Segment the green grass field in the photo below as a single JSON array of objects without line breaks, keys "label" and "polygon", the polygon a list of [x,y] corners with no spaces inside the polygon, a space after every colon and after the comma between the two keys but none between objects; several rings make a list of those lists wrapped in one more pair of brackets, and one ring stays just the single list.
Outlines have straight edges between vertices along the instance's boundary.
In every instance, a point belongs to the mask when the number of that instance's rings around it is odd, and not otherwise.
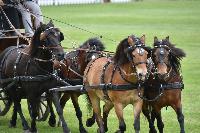
[{"label": "green grass field", "polygon": [[[105,44],[107,50],[114,51],[119,41],[131,34],[139,36],[146,34],[146,42],[150,47],[153,42],[153,37],[156,36],[161,39],[170,36],[171,42],[176,44],[176,46],[183,49],[187,53],[187,57],[182,62],[182,72],[184,79],[185,88],[182,92],[183,112],[185,116],[185,129],[187,133],[200,133],[200,87],[198,86],[200,77],[200,61],[199,57],[200,51],[200,1],[196,0],[144,0],[141,2],[137,2],[122,4],[102,4],[80,5],[49,6],[42,7],[43,15],[74,25],[103,36],[102,40]],[[64,32],[65,38],[64,42],[62,44],[67,47],[72,47],[73,42],[79,45],[90,37],[95,37],[96,35],[80,30],[58,22],[54,22],[56,26],[60,28]],[[162,114],[165,125],[164,132],[167,133],[179,133],[179,125],[174,111],[169,107],[166,111],[163,107]],[[64,110],[65,114],[64,115],[72,133],[79,133],[78,122],[76,118],[74,109],[70,101],[68,102]],[[0,133],[11,133],[22,132],[21,120],[19,118],[17,126],[14,130],[7,127],[11,116],[11,111],[5,116],[0,118]],[[134,133],[133,122],[133,110],[132,106],[127,106],[124,111],[124,115],[127,128],[127,133]],[[53,128],[49,127],[47,121],[43,122],[38,122],[37,126],[39,133],[59,133],[63,130],[59,127]],[[108,117],[108,127],[109,129],[108,133],[112,133],[118,129],[118,120],[113,109]],[[84,123],[88,116],[85,100],[82,96],[79,100],[83,111],[83,117]],[[148,122],[142,114],[141,117],[141,133],[148,133]],[[96,132],[97,126],[96,124],[91,128],[87,128],[88,132],[92,133]],[[25,102],[23,102],[24,106],[23,107],[24,112],[29,119]],[[49,20],[45,18],[45,23]],[[115,40],[111,42],[109,39]]]}]

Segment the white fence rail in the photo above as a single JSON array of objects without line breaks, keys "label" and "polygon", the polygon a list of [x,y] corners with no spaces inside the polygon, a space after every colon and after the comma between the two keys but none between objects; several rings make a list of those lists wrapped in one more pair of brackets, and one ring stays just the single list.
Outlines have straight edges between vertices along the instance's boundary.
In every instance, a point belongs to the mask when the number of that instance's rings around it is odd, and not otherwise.
[{"label": "white fence rail", "polygon": [[[39,5],[56,5],[71,4],[86,4],[99,3],[103,3],[103,0],[38,0]],[[111,2],[116,3],[130,2],[132,0],[111,0]]]}]

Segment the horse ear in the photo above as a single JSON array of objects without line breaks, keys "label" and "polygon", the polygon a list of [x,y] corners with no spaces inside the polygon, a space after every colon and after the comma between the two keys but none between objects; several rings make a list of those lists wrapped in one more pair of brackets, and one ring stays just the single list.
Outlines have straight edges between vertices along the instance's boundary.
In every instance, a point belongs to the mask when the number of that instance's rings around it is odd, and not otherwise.
[{"label": "horse ear", "polygon": [[140,39],[143,44],[145,44],[145,35],[142,35],[142,37]]},{"label": "horse ear", "polygon": [[90,49],[90,44],[91,43],[87,42],[87,48]]},{"label": "horse ear", "polygon": [[54,27],[53,21],[51,19],[47,25],[50,27]]},{"label": "horse ear", "polygon": [[44,23],[40,22],[40,26],[44,25],[42,24]]},{"label": "horse ear", "polygon": [[60,32],[60,41],[63,41],[64,40],[64,36],[62,32]]},{"label": "horse ear", "polygon": [[45,34],[43,31],[40,35],[40,40],[44,40],[46,35]]},{"label": "horse ear", "polygon": [[154,43],[158,41],[158,39],[156,35],[154,38]]},{"label": "horse ear", "polygon": [[128,43],[130,46],[134,46],[135,44],[135,43],[130,35],[129,37],[128,35]]},{"label": "horse ear", "polygon": [[168,37],[167,35],[166,40],[169,41],[169,36]]}]

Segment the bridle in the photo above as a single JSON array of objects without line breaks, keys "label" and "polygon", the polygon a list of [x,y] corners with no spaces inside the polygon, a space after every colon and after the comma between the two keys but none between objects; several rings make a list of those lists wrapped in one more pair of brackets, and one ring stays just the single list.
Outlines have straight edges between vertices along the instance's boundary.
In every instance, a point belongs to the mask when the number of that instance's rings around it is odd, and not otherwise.
[{"label": "bridle", "polygon": [[[127,52],[127,57],[129,61],[130,63],[131,61],[132,66],[131,64],[133,71],[135,69],[136,71],[136,66],[140,65],[141,64],[148,64],[147,60],[145,61],[134,62],[134,60],[131,53],[135,50],[138,49],[138,53],[140,56],[144,56],[143,55],[146,50],[145,51],[146,48],[144,44],[139,41],[136,41],[136,44],[134,46],[130,46],[126,49],[125,50],[126,54]],[[141,76],[136,73],[137,78],[139,79],[140,77]],[[146,80],[149,76],[149,74],[148,74],[145,76]]]},{"label": "bridle", "polygon": [[154,75],[158,75],[158,71],[157,73],[158,68],[156,66],[159,64],[164,64],[169,68],[170,68],[168,72],[167,70],[166,77],[167,78],[169,77],[171,72],[172,72],[172,65],[171,67],[170,62],[169,60],[165,60],[165,58],[168,58],[164,55],[166,55],[166,52],[167,50],[170,55],[171,51],[171,50],[168,45],[162,44],[165,42],[162,40],[157,42],[154,44],[154,47],[152,51],[152,58],[156,58],[155,57],[155,55],[153,55],[155,51],[155,50],[159,48],[160,49],[159,52],[158,60],[156,60],[152,59],[154,60],[154,70],[155,68],[154,73]]},{"label": "bridle", "polygon": [[[45,34],[45,35],[41,41],[40,42],[40,46],[37,47],[37,48],[42,50],[46,50],[50,52],[52,56],[52,58],[47,60],[45,59],[35,58],[37,57],[33,58],[37,61],[42,62],[51,62],[56,59],[57,59],[56,55],[54,54],[53,50],[57,49],[61,49],[62,48],[61,45],[59,38],[60,37],[58,33],[56,33],[60,31],[58,29],[53,27],[50,27],[46,29],[40,34]],[[51,45],[57,45],[55,46],[49,46]]]},{"label": "bridle", "polygon": [[[43,38],[40,45],[42,46],[38,46],[38,48],[43,49],[49,49],[47,50],[52,49],[59,49],[61,44],[60,45],[60,40],[59,39],[55,39],[51,37],[52,35],[52,34],[56,37],[60,36],[57,34],[57,30],[59,29],[52,27],[50,27],[46,29],[40,34],[45,34],[45,38]],[[52,42],[56,44],[56,46],[48,47],[47,46],[52,44]]]}]

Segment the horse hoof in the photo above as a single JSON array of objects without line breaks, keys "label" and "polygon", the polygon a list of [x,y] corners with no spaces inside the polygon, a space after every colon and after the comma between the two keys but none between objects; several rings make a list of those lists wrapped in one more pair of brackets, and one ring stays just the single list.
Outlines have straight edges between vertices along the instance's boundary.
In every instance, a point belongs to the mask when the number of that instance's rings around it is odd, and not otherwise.
[{"label": "horse hoof", "polygon": [[9,128],[16,128],[16,122],[15,124],[11,122],[9,124]]},{"label": "horse hoof", "polygon": [[83,127],[79,129],[80,133],[88,133],[84,127]]},{"label": "horse hoof", "polygon": [[87,119],[86,124],[87,127],[91,127],[95,122],[92,118],[88,118],[90,119]]},{"label": "horse hoof", "polygon": [[106,133],[108,130],[108,128],[106,127],[104,127]]},{"label": "horse hoof", "polygon": [[114,133],[124,133],[124,131],[118,130]]},{"label": "horse hoof", "polygon": [[149,133],[157,133],[156,129],[154,128],[153,128],[149,130]]},{"label": "horse hoof", "polygon": [[49,122],[49,126],[54,127],[56,126],[56,120],[55,119],[51,119],[51,121],[49,118],[48,124]]},{"label": "horse hoof", "polygon": [[30,130],[29,130],[24,130],[24,133],[39,133],[36,131],[31,132]]},{"label": "horse hoof", "polygon": [[23,129],[25,131],[30,129],[30,127],[26,124],[22,123]]}]

